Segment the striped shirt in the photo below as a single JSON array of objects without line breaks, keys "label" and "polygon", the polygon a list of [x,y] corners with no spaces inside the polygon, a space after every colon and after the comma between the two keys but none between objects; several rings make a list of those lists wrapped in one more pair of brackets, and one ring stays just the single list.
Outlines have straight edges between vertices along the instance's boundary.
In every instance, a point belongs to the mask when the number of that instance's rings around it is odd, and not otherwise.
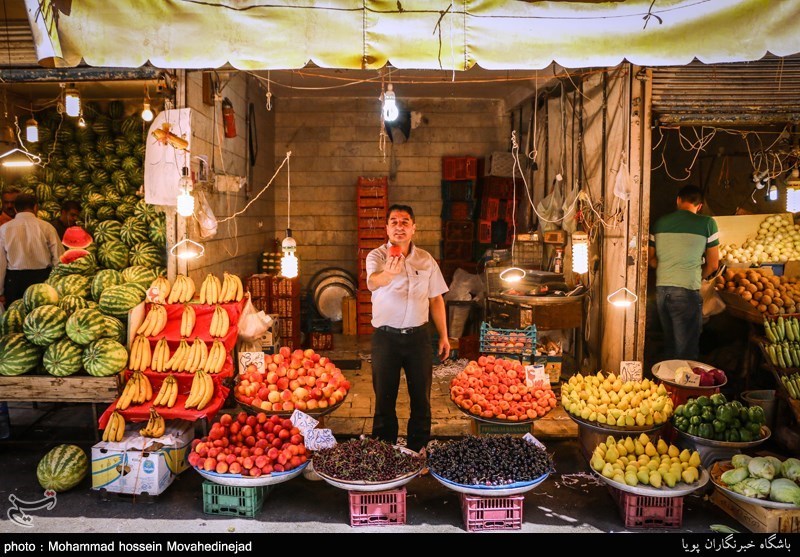
[{"label": "striped shirt", "polygon": [[32,212],[18,212],[13,220],[0,227],[0,295],[3,295],[4,283],[7,270],[38,270],[56,266],[63,251],[60,240],[55,229],[51,224],[39,219]]},{"label": "striped shirt", "polygon": [[719,236],[717,223],[713,218],[684,210],[678,210],[659,219],[653,228],[649,244],[655,247],[657,260],[656,275],[656,286],[674,286],[694,290],[700,290],[702,278],[702,259],[707,249],[719,245]]}]

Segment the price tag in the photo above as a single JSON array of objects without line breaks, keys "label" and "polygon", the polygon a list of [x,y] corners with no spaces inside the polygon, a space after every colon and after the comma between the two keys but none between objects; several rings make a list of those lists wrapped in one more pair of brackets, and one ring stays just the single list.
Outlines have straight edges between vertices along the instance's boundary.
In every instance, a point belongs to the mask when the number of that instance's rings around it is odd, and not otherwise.
[{"label": "price tag", "polygon": [[526,386],[533,388],[543,388],[550,385],[549,375],[546,373],[544,365],[540,364],[531,365],[525,366],[526,378]]},{"label": "price tag", "polygon": [[305,437],[320,423],[308,414],[295,409],[290,419],[293,425],[299,429],[301,434]]},{"label": "price tag", "polygon": [[695,374],[693,373],[688,375],[686,382],[684,385],[688,387],[696,387],[700,385],[700,381],[701,377],[699,374]]},{"label": "price tag", "polygon": [[642,366],[643,365],[641,361],[622,361],[620,364],[620,379],[624,382],[634,381],[637,382],[641,382],[643,377]]},{"label": "price tag", "polygon": [[158,286],[151,286],[146,293],[146,301],[150,303],[158,303],[160,299],[159,297],[160,293],[160,290]]},{"label": "price tag", "polygon": [[248,367],[253,366],[263,375],[265,372],[265,367],[264,354],[261,350],[257,352],[239,352],[239,373],[242,374],[248,371]]},{"label": "price tag", "polygon": [[527,433],[523,436],[523,440],[533,444],[537,447],[543,450],[546,450],[546,447],[537,439],[531,434]]},{"label": "price tag", "polygon": [[330,429],[314,429],[309,431],[307,435],[304,435],[304,443],[307,449],[312,450],[318,450],[332,447],[336,445],[336,441]]}]

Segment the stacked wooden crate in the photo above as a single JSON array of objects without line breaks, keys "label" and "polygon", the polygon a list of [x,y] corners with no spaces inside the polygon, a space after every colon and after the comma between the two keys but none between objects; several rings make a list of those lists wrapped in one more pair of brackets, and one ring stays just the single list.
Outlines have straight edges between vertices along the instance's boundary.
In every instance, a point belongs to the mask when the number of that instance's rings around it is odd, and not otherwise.
[{"label": "stacked wooden crate", "polygon": [[443,157],[441,190],[442,194],[442,226],[441,269],[446,281],[450,283],[456,269],[461,268],[474,272],[475,266],[473,255],[475,232],[474,218],[476,194],[476,181],[478,174],[478,159],[474,157]]},{"label": "stacked wooden crate", "polygon": [[287,346],[292,349],[300,348],[301,315],[300,310],[300,285],[299,278],[272,277],[271,281],[270,304],[270,313],[279,315],[279,334],[282,346]]},{"label": "stacked wooden crate", "polygon": [[514,180],[510,177],[486,176],[481,179],[481,194],[477,236],[478,242],[477,250],[482,252],[490,248],[502,248],[510,246],[514,231],[513,223],[520,199],[519,195],[514,196]]},{"label": "stacked wooden crate", "polygon": [[371,334],[373,329],[371,324],[372,314],[371,293],[366,284],[366,259],[371,250],[379,247],[387,241],[386,230],[386,215],[388,208],[388,182],[386,177],[371,178],[359,176],[357,188],[358,253],[358,270],[359,268],[357,299],[357,334]]}]

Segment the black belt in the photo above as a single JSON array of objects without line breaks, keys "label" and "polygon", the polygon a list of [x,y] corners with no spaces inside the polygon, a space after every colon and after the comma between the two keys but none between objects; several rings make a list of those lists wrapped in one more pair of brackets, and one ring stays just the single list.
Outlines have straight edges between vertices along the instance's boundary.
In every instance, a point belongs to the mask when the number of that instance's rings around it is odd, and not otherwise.
[{"label": "black belt", "polygon": [[404,335],[413,334],[423,329],[427,326],[427,323],[416,327],[404,328],[397,328],[389,326],[381,326],[377,329],[387,332],[396,334],[400,334]]}]

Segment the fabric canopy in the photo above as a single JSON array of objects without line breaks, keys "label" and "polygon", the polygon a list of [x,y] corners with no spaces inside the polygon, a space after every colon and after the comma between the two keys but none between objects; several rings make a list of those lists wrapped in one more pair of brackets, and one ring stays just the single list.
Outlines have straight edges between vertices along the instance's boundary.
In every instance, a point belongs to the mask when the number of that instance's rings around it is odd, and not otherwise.
[{"label": "fabric canopy", "polygon": [[800,52],[800,35],[795,27],[800,18],[800,0],[629,0],[622,2],[521,1],[517,0],[280,0],[85,0],[67,2],[56,0],[25,0],[40,65],[70,67],[82,62],[97,67],[138,67],[146,63],[165,68],[216,68],[228,64],[239,69],[298,69],[310,62],[324,68],[377,69],[389,63],[397,68],[466,70],[476,64],[487,69],[543,69],[554,61],[566,68],[607,67],[626,61],[645,66],[689,64],[695,58],[706,64],[758,60],[768,53],[783,57]]}]

